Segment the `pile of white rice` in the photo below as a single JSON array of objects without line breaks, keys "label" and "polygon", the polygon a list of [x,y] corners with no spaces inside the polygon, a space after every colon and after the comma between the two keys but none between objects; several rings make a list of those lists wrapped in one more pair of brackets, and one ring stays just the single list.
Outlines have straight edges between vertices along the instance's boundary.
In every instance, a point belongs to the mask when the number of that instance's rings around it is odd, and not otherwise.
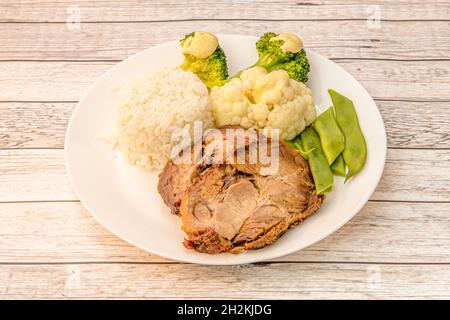
[{"label": "pile of white rice", "polygon": [[211,112],[208,90],[202,82],[194,73],[175,68],[168,68],[155,72],[144,78],[136,80],[121,88],[119,95],[118,128],[115,142],[128,162],[146,169],[161,169],[169,159],[172,147],[171,136],[175,129],[188,128],[192,137],[193,121],[202,121],[204,130],[213,126],[213,118]]}]

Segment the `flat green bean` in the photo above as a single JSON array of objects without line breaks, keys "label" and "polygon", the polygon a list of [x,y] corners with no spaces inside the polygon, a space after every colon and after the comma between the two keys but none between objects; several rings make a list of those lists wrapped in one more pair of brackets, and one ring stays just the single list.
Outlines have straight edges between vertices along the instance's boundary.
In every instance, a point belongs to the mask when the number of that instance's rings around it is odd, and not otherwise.
[{"label": "flat green bean", "polygon": [[346,172],[345,163],[342,154],[340,154],[335,160],[330,167],[331,171],[336,175],[344,177],[346,176]]},{"label": "flat green bean", "polygon": [[297,149],[296,145],[294,144],[294,140],[284,140],[285,143],[290,147],[294,149]]},{"label": "flat green bean", "polygon": [[299,152],[306,161],[308,159],[308,155],[311,150],[304,150],[301,140],[301,136],[299,135],[292,140],[294,145],[298,150]]},{"label": "flat green bean", "polygon": [[[295,147],[300,150],[301,153],[303,153],[303,147],[301,142],[301,138],[299,134],[298,136],[295,137],[292,141]],[[308,157],[304,158],[307,159],[307,158]]]},{"label": "flat green bean", "polygon": [[321,145],[320,139],[318,135],[311,125],[300,134],[303,150],[307,150],[308,160],[313,178],[317,194],[321,194],[332,189],[333,183],[333,175],[329,166],[326,158],[322,150]]},{"label": "flat green bean", "polygon": [[344,150],[345,144],[343,135],[338,125],[334,116],[333,108],[331,107],[325,111],[320,114],[314,122],[313,126],[320,138],[322,149],[327,159],[329,165],[331,165],[342,151]]},{"label": "flat green bean", "polygon": [[343,158],[349,169],[348,173],[346,175],[346,181],[351,177],[358,173],[363,167],[366,160],[367,152],[366,143],[362,132],[359,123],[356,111],[351,100],[331,89],[328,90],[328,91],[332,99],[336,115],[336,120],[340,128],[344,135],[345,143],[345,147],[343,153]]}]

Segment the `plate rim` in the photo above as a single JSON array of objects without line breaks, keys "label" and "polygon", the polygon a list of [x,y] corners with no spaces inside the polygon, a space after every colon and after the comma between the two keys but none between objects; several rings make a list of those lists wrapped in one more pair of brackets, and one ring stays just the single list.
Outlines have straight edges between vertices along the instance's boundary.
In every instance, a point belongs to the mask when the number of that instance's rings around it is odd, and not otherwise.
[{"label": "plate rim", "polygon": [[[195,261],[196,259],[189,259],[182,257],[174,257],[167,255],[162,251],[156,249],[151,251],[125,236],[113,230],[111,226],[101,220],[83,199],[74,181],[70,167],[68,153],[70,148],[68,142],[76,113],[95,85],[104,78],[114,71],[117,66],[139,55],[143,55],[157,46],[167,45],[174,42],[178,42],[178,40],[171,40],[150,47],[134,54],[113,65],[94,81],[90,85],[83,93],[76,105],[70,117],[65,134],[64,145],[64,149],[65,167],[73,190],[80,202],[94,219],[94,220],[120,239],[148,253],[173,261],[177,261],[185,263],[191,263],[203,265],[241,265],[266,261],[286,256],[295,252],[303,250],[321,241],[334,233],[355,217],[369,200],[378,186],[384,171],[387,155],[387,135],[384,121],[380,111],[374,99],[363,85],[350,73],[337,63],[314,51],[309,49],[305,49],[308,54],[311,53],[323,60],[327,60],[331,62],[342,72],[348,75],[356,81],[370,98],[373,102],[381,122],[383,134],[383,162],[376,178],[376,182],[366,197],[361,198],[350,216],[334,226],[330,231],[316,239],[309,244],[301,248],[295,248],[284,250],[283,252],[275,251],[263,258],[249,255],[242,259],[244,261],[224,261],[218,262],[213,259],[209,260]],[[227,37],[244,37],[257,41],[258,37],[250,35],[230,34],[225,34],[217,33],[218,38]]]}]

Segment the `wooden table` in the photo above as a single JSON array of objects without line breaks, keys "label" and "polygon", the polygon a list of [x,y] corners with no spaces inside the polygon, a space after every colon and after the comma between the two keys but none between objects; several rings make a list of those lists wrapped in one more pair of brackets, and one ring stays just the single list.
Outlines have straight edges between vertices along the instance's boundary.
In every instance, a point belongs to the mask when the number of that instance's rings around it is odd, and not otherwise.
[{"label": "wooden table", "polygon": [[[184,1],[100,1],[2,0],[0,8],[0,298],[338,298],[450,298],[450,1],[371,0],[371,6],[355,0],[335,1],[281,1],[219,1],[197,0],[193,5]],[[230,267],[190,265],[167,260],[135,248],[110,233],[95,221],[79,202],[70,185],[64,165],[64,137],[69,117],[82,94],[99,76],[119,61],[148,47],[179,38],[186,33],[200,29],[214,32],[259,35],[266,31],[290,31],[301,35],[306,46],[332,59],[354,75],[371,93],[382,113],[388,133],[388,155],[384,175],[373,197],[354,219],[333,235],[303,251],[265,263]]]}]

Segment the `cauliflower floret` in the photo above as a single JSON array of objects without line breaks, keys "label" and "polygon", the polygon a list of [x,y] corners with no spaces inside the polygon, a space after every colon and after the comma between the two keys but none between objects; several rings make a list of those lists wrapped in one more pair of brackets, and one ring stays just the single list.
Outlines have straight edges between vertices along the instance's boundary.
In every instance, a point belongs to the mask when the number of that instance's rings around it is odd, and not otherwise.
[{"label": "cauliflower floret", "polygon": [[304,84],[290,78],[287,72],[283,70],[278,70],[268,73],[264,68],[254,67],[244,71],[239,78],[235,78],[221,87],[213,87],[210,94],[212,111],[217,126],[230,125],[239,125],[245,128],[251,128],[267,130],[274,129],[280,129],[280,139],[291,140],[315,120],[316,116],[316,110],[313,102],[311,90]]}]

